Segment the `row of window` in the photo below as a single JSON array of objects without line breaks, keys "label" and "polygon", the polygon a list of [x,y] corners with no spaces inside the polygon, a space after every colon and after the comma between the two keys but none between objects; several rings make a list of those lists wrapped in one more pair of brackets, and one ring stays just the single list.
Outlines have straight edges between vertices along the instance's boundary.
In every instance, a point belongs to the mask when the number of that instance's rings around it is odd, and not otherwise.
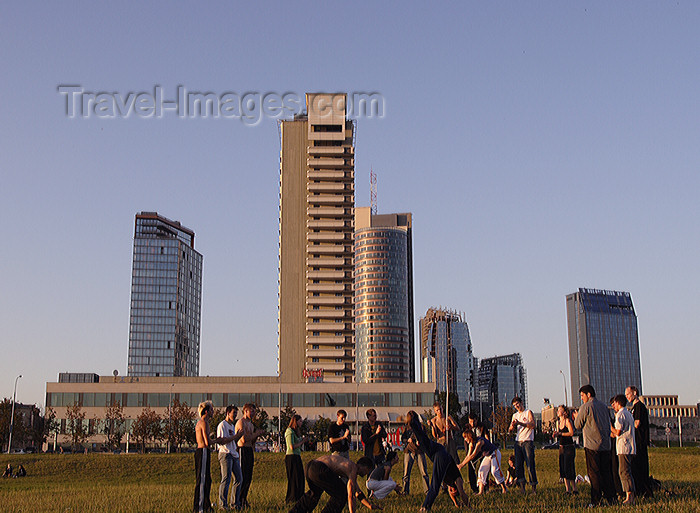
[{"label": "row of window", "polygon": [[[163,393],[58,393],[47,393],[46,405],[53,408],[69,406],[77,403],[84,407],[105,407],[116,401],[124,407],[167,407],[172,399],[193,407],[206,400],[211,400],[217,409],[232,404],[240,406],[249,402],[254,403],[263,408],[279,407],[280,394],[276,393],[213,393],[207,394]],[[357,401],[359,407],[430,407],[434,401],[434,393],[358,393],[281,393],[282,407],[354,407]],[[343,375],[339,370],[336,374]]]}]

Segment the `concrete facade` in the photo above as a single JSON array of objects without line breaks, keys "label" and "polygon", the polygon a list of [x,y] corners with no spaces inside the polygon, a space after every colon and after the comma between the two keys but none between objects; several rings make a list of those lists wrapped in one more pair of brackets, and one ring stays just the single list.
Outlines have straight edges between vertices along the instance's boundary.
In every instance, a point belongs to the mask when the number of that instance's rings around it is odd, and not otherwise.
[{"label": "concrete facade", "polygon": [[292,120],[280,122],[281,148],[280,169],[279,338],[279,374],[284,382],[302,382],[312,379],[321,379],[325,382],[349,383],[353,381],[354,371],[353,261],[354,213],[354,123],[346,118],[345,94],[306,94],[307,114],[297,116]]}]

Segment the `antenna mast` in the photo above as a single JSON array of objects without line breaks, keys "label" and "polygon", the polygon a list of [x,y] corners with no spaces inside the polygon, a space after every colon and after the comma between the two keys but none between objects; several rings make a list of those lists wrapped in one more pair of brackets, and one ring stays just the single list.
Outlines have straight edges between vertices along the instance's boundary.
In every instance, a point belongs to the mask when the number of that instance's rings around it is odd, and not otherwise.
[{"label": "antenna mast", "polygon": [[377,179],[376,175],[371,167],[370,174],[370,202],[371,214],[377,215]]}]

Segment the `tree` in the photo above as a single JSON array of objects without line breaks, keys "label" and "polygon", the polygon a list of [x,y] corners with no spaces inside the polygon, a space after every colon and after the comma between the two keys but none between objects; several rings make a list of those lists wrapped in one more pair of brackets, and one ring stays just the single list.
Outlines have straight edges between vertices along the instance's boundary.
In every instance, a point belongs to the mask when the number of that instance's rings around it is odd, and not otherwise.
[{"label": "tree", "polygon": [[[226,411],[224,407],[219,409],[214,409],[214,410],[210,424],[211,428],[212,426],[212,431],[214,431],[220,423],[224,420],[226,416]],[[195,415],[195,421],[196,419],[196,413]]]},{"label": "tree", "polygon": [[[280,426],[281,431],[282,435],[283,435],[291,420],[293,416],[297,414],[296,410],[292,407],[288,405],[280,413],[282,414],[279,416],[275,415],[272,419],[272,423],[275,427]],[[281,416],[281,422],[279,421]]]},{"label": "tree", "polygon": [[79,448],[88,440],[90,433],[88,426],[85,425],[85,419],[86,415],[79,403],[75,402],[72,406],[66,406],[66,429],[71,441],[71,447],[73,451]]},{"label": "tree", "polygon": [[43,419],[40,425],[40,429],[35,434],[35,440],[38,446],[37,449],[40,450],[46,440],[50,437],[52,433],[56,434],[59,428],[59,423],[56,419],[56,412],[50,407],[46,407]]},{"label": "tree", "polygon": [[[180,403],[178,399],[175,399],[172,404],[172,408],[164,415],[163,419],[170,424],[168,431],[164,433],[169,441],[171,447],[175,447],[179,453],[182,445],[186,443],[192,444],[196,443],[195,428],[197,414],[190,408],[186,402]],[[212,424],[215,430],[216,424]]]},{"label": "tree", "polygon": [[262,429],[266,432],[257,439],[260,441],[267,442],[272,439],[272,434],[269,430],[269,417],[266,411],[262,408],[256,407],[256,414],[252,421],[256,429]]},{"label": "tree", "polygon": [[106,445],[111,450],[117,450],[120,448],[122,439],[125,433],[125,418],[123,414],[123,409],[120,403],[114,400],[110,405],[106,407],[105,419],[103,425],[103,433],[106,437]]},{"label": "tree", "polygon": [[161,417],[153,410],[146,406],[138,416],[132,425],[131,432],[132,435],[141,446],[141,453],[145,452],[145,448],[146,444],[152,441],[154,442],[160,439],[162,435]]},{"label": "tree", "polygon": [[[12,415],[12,400],[6,397],[0,404],[0,447],[5,448],[9,440],[10,419]],[[14,417],[12,439],[13,444],[22,445],[26,440],[28,434],[20,413],[15,406]]]},{"label": "tree", "polygon": [[323,443],[328,441],[328,431],[331,421],[331,419],[320,416],[314,423],[312,429],[313,434],[313,438],[316,443]]},{"label": "tree", "polygon": [[513,415],[515,411],[513,407],[509,406],[505,406],[499,403],[499,404],[495,406],[491,414],[490,418],[493,425],[493,430],[495,434],[495,437],[500,437],[503,442],[502,446],[505,446],[505,441],[511,421]]}]

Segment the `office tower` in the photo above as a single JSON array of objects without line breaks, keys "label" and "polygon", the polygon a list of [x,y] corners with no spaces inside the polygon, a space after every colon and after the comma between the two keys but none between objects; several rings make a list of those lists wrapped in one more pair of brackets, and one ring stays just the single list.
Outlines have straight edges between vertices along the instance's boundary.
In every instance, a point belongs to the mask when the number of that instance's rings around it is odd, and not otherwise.
[{"label": "office tower", "polygon": [[194,249],[194,232],[175,221],[170,220],[153,212],[142,212],[136,215],[135,222],[128,361],[128,375],[133,376],[198,376],[200,355],[200,324],[202,277],[202,255]]},{"label": "office tower", "polygon": [[478,375],[478,395],[479,401],[495,404],[501,404],[507,407],[511,405],[512,399],[517,396],[521,398],[525,407],[528,403],[526,370],[523,365],[522,356],[518,353],[482,359],[479,366]]},{"label": "office tower", "polygon": [[355,208],[355,306],[356,380],[366,383],[393,382],[414,382],[414,361],[412,254],[411,213],[374,215],[369,207]]},{"label": "office tower", "polygon": [[468,326],[462,315],[452,310],[429,308],[425,317],[420,319],[421,342],[421,382],[434,382],[438,391],[445,392],[449,384],[449,393],[457,393],[460,403],[475,399],[475,378],[474,359],[472,353],[472,346]]},{"label": "office tower", "polygon": [[623,292],[580,288],[579,291],[566,296],[567,317],[572,396],[574,406],[581,403],[578,391],[581,386],[588,384],[593,386],[599,399],[606,403],[614,395],[624,393],[625,388],[631,385],[637,386],[641,394],[642,389],[641,369],[637,325],[637,319],[629,292]]},{"label": "office tower", "polygon": [[280,172],[279,327],[279,371],[282,382],[301,382],[307,380],[310,370],[321,375],[313,378],[331,382],[352,382],[354,373],[353,359],[354,345],[353,303],[354,169],[354,123],[346,118],[345,94],[306,94],[307,113],[295,116],[293,120],[280,122],[281,149]]}]

